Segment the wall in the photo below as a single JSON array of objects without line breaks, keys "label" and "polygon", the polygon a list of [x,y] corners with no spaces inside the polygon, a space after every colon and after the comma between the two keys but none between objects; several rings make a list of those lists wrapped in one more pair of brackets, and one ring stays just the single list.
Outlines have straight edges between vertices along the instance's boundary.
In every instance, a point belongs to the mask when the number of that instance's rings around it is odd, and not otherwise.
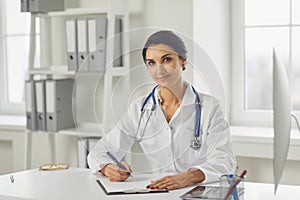
[{"label": "wall", "polygon": [[207,53],[213,62],[219,73],[223,82],[225,88],[225,92],[226,98],[225,97],[226,105],[225,110],[228,115],[230,107],[230,96],[231,92],[230,87],[231,60],[231,30],[230,5],[230,0],[212,0],[208,1],[204,0],[194,0],[193,12],[194,16],[193,27],[194,25],[193,33],[195,42],[199,44]]},{"label": "wall", "polygon": [[[237,162],[239,166],[240,169],[247,169],[248,173],[247,174],[247,181],[251,181],[269,183],[273,183],[273,159],[264,158],[244,157],[237,157]],[[284,171],[282,177],[280,181],[280,184],[294,185],[300,185],[299,175],[300,161],[290,160],[288,160],[285,165]]]}]

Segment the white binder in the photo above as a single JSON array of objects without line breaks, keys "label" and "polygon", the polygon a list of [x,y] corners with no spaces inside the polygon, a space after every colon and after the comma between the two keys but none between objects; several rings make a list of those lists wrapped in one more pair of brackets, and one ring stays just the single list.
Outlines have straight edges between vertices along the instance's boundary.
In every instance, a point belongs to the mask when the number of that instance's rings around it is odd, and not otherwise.
[{"label": "white binder", "polygon": [[47,102],[46,106],[47,114],[46,113],[47,119],[47,131],[51,132],[55,132],[62,129],[74,127],[74,122],[72,108],[72,96],[73,92],[74,80],[72,79],[64,79],[60,80],[46,80],[46,102]]},{"label": "white binder", "polygon": [[92,71],[101,72],[105,70],[105,56],[106,42],[105,44],[107,29],[107,19],[104,17],[99,16],[99,17],[92,18],[88,19],[88,37],[89,57],[89,63],[88,67],[89,71]]},{"label": "white binder", "polygon": [[73,19],[67,19],[66,22],[66,32],[67,50],[67,56],[68,70],[71,71],[77,71],[78,67],[78,53],[77,48],[78,50],[77,39],[77,21],[74,17]]},{"label": "white binder", "polygon": [[26,113],[27,129],[32,130],[38,130],[37,117],[36,101],[35,82],[32,80],[30,80],[25,82],[26,98]]},{"label": "white binder", "polygon": [[38,124],[38,129],[44,131],[46,131],[47,126],[46,121],[46,101],[45,94],[46,90],[45,85],[45,80],[39,80],[41,81],[36,81],[35,85],[36,93],[36,100],[37,112],[38,118],[37,116]]},{"label": "white binder", "polygon": [[84,72],[88,70],[88,48],[87,29],[87,20],[85,19],[78,19],[77,22],[77,33],[78,55],[78,71],[80,72]]}]

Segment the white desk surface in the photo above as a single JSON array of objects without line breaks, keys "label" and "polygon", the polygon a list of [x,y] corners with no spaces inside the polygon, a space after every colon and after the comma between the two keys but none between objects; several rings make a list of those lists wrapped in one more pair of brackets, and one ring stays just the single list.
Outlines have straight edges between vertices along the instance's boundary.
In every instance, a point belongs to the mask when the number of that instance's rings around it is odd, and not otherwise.
[{"label": "white desk surface", "polygon": [[[19,172],[0,176],[0,199],[22,200],[23,199],[59,199],[66,200],[70,199],[74,200],[79,199],[118,199],[127,200],[136,199],[151,200],[160,199],[169,200],[180,199],[179,196],[180,196],[194,187],[194,186],[164,193],[129,195],[119,195],[107,196],[97,184],[95,176],[91,174],[88,169],[71,168],[67,170],[49,171],[38,171],[37,169]],[[276,197],[273,196],[273,184],[254,183],[246,182],[245,184],[245,195],[244,200],[267,200],[271,199],[282,200],[300,200],[300,186],[294,186],[280,185]],[[12,174],[14,178],[14,183],[11,182],[10,177]]]}]

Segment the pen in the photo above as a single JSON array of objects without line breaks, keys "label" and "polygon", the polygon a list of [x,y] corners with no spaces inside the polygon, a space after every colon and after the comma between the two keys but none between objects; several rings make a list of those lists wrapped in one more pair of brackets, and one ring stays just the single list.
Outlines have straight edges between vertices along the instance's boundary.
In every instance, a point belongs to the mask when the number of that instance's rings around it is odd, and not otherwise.
[{"label": "pen", "polygon": [[244,177],[246,175],[247,171],[245,170],[243,170],[243,171],[240,175],[238,180],[233,184],[231,185],[224,199],[222,200],[227,200],[228,197],[233,193],[236,188],[236,187]]},{"label": "pen", "polygon": [[126,171],[127,171],[126,167],[122,164],[109,152],[107,152],[107,154],[120,168]]}]

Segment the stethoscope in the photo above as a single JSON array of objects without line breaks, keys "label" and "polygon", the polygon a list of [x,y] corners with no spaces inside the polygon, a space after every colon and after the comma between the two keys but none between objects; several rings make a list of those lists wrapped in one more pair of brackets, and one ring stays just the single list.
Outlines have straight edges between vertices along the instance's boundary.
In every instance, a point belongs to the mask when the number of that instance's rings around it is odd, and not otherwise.
[{"label": "stethoscope", "polygon": [[[157,104],[155,97],[155,90],[157,89],[158,85],[156,85],[151,92],[145,99],[142,104],[141,109],[141,113],[139,118],[138,125],[134,139],[135,141],[140,142],[141,142],[143,137],[144,137],[146,128],[149,121],[152,115],[156,108]],[[194,94],[196,95],[195,102],[196,112],[194,130],[194,137],[191,141],[190,147],[194,150],[196,150],[200,149],[201,145],[201,128],[200,130],[201,124],[201,111],[200,98],[197,92],[194,88],[195,87],[191,86]],[[138,132],[140,128],[141,122],[142,119],[145,112],[145,107],[150,98],[151,98],[153,103],[151,109],[151,111],[146,121],[145,126],[143,130],[140,138],[137,138]]]}]

